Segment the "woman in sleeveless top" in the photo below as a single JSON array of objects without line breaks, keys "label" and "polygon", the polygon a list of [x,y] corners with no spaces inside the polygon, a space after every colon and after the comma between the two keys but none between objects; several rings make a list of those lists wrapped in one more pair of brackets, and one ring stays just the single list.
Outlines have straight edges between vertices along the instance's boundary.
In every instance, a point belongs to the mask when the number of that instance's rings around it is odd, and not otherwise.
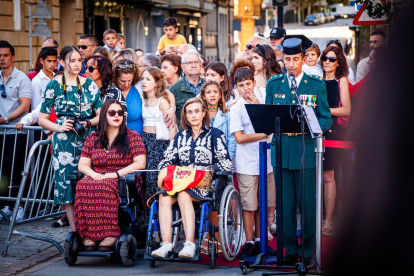
[{"label": "woman in sleeveless top", "polygon": [[[146,169],[151,170],[156,170],[160,162],[163,158],[165,151],[176,134],[176,127],[174,123],[169,129],[164,121],[165,115],[170,106],[167,96],[166,84],[161,70],[155,67],[149,67],[143,71],[142,78],[143,97],[145,101],[142,114],[143,118],[143,126],[142,139],[144,143],[147,154],[147,164]],[[147,200],[158,191],[157,180],[158,176],[158,172],[146,172],[146,183],[145,196]],[[157,132],[157,121],[159,122],[158,127],[162,128],[170,134],[168,140],[157,140],[156,134]],[[146,226],[149,218],[149,212],[148,212],[140,218],[140,225]]]},{"label": "woman in sleeveless top", "polygon": [[[351,110],[351,106],[348,82],[347,76],[348,70],[346,59],[341,49],[331,46],[323,51],[320,62],[324,70],[324,80],[326,84],[328,101],[333,121],[333,125],[329,131],[324,134],[326,140],[343,140],[342,126],[338,123],[338,117],[349,117]],[[332,216],[334,211],[336,192],[336,185],[334,177],[334,171],[338,169],[338,156],[341,152],[337,149],[331,148],[325,148],[323,166],[324,194],[326,213],[322,231],[323,235],[333,235],[333,229]]]}]

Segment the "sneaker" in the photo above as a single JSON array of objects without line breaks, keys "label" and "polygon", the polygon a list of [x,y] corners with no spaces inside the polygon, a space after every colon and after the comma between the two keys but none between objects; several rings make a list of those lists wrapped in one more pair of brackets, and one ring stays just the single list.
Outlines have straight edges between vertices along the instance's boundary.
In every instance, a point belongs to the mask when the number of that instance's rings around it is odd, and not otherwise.
[{"label": "sneaker", "polygon": [[[12,212],[9,208],[9,206],[6,206],[2,209],[1,210],[6,216],[10,217],[12,214]],[[7,219],[6,218],[5,219],[1,213],[0,214],[0,221],[3,220]]]},{"label": "sneaker", "polygon": [[16,221],[19,221],[23,220],[24,216],[24,212],[22,207],[19,207],[17,212]]},{"label": "sneaker", "polygon": [[257,249],[255,245],[251,243],[246,243],[242,250],[240,256],[239,254],[239,259],[244,260],[246,257],[251,256],[256,256],[260,251],[260,246],[258,252]]},{"label": "sneaker", "polygon": [[187,241],[184,244],[184,248],[178,253],[179,258],[193,258],[195,254],[196,246],[193,242]]},{"label": "sneaker", "polygon": [[161,247],[159,249],[152,251],[151,256],[157,258],[165,258],[168,252],[172,250],[172,243],[168,242],[162,242],[160,243]]}]

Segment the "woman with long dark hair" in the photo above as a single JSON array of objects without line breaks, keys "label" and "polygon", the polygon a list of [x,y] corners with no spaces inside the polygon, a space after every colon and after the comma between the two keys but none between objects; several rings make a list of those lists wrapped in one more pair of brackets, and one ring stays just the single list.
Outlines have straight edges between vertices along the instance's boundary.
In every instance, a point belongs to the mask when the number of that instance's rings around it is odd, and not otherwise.
[{"label": "woman with long dark hair", "polygon": [[85,68],[86,77],[92,79],[97,85],[101,92],[101,98],[104,98],[107,90],[108,90],[112,83],[112,65],[111,61],[107,58],[103,56],[97,55],[90,56],[87,61],[87,64]]},{"label": "woman with long dark hair", "polygon": [[258,97],[266,97],[266,84],[269,79],[272,75],[277,74],[283,73],[278,62],[277,61],[275,53],[273,49],[268,45],[258,45],[253,49],[253,57],[252,62],[255,68],[255,87],[259,91],[255,91],[255,93],[260,92],[261,96]]},{"label": "woman with long dark hair", "polygon": [[[46,129],[54,132],[52,141],[54,174],[55,183],[54,200],[54,205],[65,205],[70,226],[72,231],[75,231],[74,222],[74,211],[73,207],[74,199],[74,194],[68,178],[77,168],[78,162],[83,144],[88,134],[95,131],[95,127],[99,121],[98,117],[102,103],[98,86],[91,79],[78,76],[82,66],[82,59],[78,49],[73,46],[66,46],[60,52],[60,63],[64,70],[64,74],[55,80],[50,81],[46,88],[43,98],[39,119],[39,125]],[[50,119],[50,114],[53,107],[58,119],[54,124]],[[98,115],[93,118],[93,114]]]},{"label": "woman with long dark hair", "polygon": [[120,229],[118,225],[118,206],[120,202],[118,188],[118,179],[136,170],[144,169],[146,162],[146,154],[144,145],[139,134],[131,129],[127,129],[125,114],[120,102],[114,99],[108,99],[102,106],[99,121],[99,130],[88,135],[84,144],[78,166],[78,170],[86,176],[77,183],[76,189],[75,212],[75,222],[76,230],[81,236],[87,249],[93,250],[98,240],[103,240],[99,246],[100,251],[112,250],[113,246],[120,234]]},{"label": "woman with long dark hair", "polygon": [[[329,131],[324,134],[326,140],[343,140],[343,128],[347,126],[347,120],[343,118],[349,117],[351,110],[350,96],[348,82],[348,67],[346,58],[343,52],[339,47],[330,46],[323,51],[320,60],[320,64],[323,68],[324,72],[324,79],[327,90],[327,96],[333,122],[333,125]],[[322,233],[325,235],[333,235],[333,227],[332,218],[335,204],[336,190],[336,185],[334,175],[335,169],[338,170],[338,156],[340,153],[338,149],[330,148],[325,148],[323,166],[324,196],[326,212],[325,220],[323,224]]]},{"label": "woman with long dark hair", "polygon": [[228,74],[226,66],[221,62],[215,61],[207,65],[206,70],[206,81],[215,81],[220,84],[224,94],[224,100],[226,104],[226,108],[230,108],[230,106],[236,102],[235,96],[233,90],[233,86],[232,86],[230,78],[229,79]]}]

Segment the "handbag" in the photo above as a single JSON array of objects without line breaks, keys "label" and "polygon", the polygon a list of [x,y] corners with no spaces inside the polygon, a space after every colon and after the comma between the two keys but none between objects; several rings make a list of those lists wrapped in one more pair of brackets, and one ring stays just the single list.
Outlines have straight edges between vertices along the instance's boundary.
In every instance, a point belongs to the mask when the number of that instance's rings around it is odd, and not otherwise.
[{"label": "handbag", "polygon": [[[347,116],[338,116],[337,119],[337,123],[340,127],[344,128],[348,126],[349,121],[349,117]],[[339,96],[339,106],[337,107],[342,107],[341,102],[341,93],[340,84],[340,80],[338,80]]]},{"label": "handbag", "polygon": [[156,139],[159,140],[170,140],[170,133],[168,129],[165,124],[161,124],[159,120],[159,114],[160,108],[159,107],[161,98],[159,98],[157,103],[156,120]]}]

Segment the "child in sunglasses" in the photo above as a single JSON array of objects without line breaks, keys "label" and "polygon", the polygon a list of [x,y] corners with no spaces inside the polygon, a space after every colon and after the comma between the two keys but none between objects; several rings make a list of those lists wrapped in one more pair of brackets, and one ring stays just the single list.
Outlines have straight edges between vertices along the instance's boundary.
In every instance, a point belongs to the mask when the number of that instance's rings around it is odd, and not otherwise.
[{"label": "child in sunglasses", "polygon": [[323,70],[322,68],[317,62],[321,54],[321,52],[319,47],[315,42],[309,49],[305,51],[305,63],[302,67],[303,72],[304,72],[308,75],[314,75],[318,76],[323,77]]}]

